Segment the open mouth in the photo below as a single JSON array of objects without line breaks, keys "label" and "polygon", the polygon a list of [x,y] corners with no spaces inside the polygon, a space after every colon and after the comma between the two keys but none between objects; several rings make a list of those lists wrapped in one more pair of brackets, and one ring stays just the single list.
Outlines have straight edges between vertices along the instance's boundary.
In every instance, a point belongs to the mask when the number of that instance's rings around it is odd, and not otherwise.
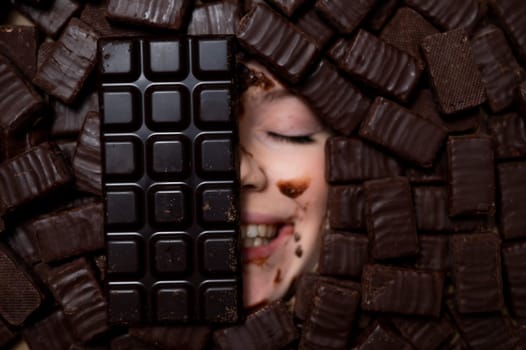
[{"label": "open mouth", "polygon": [[279,223],[275,224],[245,224],[241,225],[241,238],[243,242],[244,252],[243,257],[245,262],[249,262],[255,260],[260,261],[267,258],[277,249],[288,236],[293,234],[294,230],[294,225],[291,223]]}]

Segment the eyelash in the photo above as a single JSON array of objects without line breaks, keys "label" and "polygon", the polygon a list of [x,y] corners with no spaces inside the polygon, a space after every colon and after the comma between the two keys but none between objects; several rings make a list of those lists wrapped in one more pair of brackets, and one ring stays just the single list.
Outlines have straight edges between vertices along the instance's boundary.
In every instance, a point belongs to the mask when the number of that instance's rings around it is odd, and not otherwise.
[{"label": "eyelash", "polygon": [[288,136],[279,134],[272,132],[267,132],[267,135],[281,142],[286,142],[296,144],[309,144],[314,142],[314,140],[311,135],[310,135]]}]

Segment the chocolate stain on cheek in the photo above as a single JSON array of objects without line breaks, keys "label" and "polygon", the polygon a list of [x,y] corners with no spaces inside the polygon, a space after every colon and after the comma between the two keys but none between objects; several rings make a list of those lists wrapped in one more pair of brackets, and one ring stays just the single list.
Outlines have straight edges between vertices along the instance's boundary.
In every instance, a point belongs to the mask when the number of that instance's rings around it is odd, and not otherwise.
[{"label": "chocolate stain on cheek", "polygon": [[281,275],[281,271],[282,270],[278,269],[276,275],[274,279],[274,283],[277,284],[279,284],[282,280]]},{"label": "chocolate stain on cheek", "polygon": [[277,184],[276,184],[282,194],[286,196],[291,198],[295,198],[299,196],[305,192],[308,188],[311,180],[310,177],[305,176],[305,177],[287,180],[278,180]]},{"label": "chocolate stain on cheek", "polygon": [[301,247],[301,245],[298,245],[295,251],[295,255],[299,258],[301,258],[303,253],[303,251]]}]

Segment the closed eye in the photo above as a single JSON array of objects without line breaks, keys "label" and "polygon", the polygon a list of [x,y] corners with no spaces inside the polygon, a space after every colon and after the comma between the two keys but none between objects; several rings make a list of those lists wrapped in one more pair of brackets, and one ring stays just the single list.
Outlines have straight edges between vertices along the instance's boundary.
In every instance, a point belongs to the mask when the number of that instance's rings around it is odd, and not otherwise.
[{"label": "closed eye", "polygon": [[302,135],[292,136],[284,135],[268,131],[267,135],[276,140],[282,142],[286,142],[298,144],[307,144],[314,143],[315,141],[312,137],[312,135]]}]

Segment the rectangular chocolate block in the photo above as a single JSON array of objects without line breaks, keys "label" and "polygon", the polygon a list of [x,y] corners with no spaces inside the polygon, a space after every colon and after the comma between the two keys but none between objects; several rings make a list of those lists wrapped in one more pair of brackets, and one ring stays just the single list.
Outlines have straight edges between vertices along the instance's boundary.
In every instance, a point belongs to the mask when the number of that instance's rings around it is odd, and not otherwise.
[{"label": "rectangular chocolate block", "polygon": [[454,334],[454,328],[443,316],[440,320],[426,319],[421,319],[405,317],[391,317],[390,320],[403,337],[407,339],[418,349],[433,350],[437,348]]},{"label": "rectangular chocolate block", "polygon": [[498,160],[508,160],[516,158],[522,158],[526,157],[526,118],[525,118],[517,113],[507,113],[509,114],[490,116],[488,119],[488,128],[490,133],[493,137],[495,144],[495,158]]},{"label": "rectangular chocolate block", "polygon": [[205,326],[175,326],[171,327],[148,327],[130,328],[129,333],[134,337],[150,345],[166,349],[176,349],[199,350],[204,349],[210,337],[211,331],[209,327]]},{"label": "rectangular chocolate block", "polygon": [[349,81],[340,75],[336,68],[329,61],[322,60],[311,75],[309,75],[303,83],[294,88],[296,91],[310,102],[310,104],[327,124],[334,129],[345,135],[350,135],[359,125],[365,116],[370,105],[370,100],[365,96]]},{"label": "rectangular chocolate block", "polygon": [[447,130],[443,127],[430,120],[423,118],[403,107],[382,97],[377,97],[370,108],[367,116],[362,123],[359,132],[362,137],[386,149],[400,157],[408,161],[413,162],[423,167],[431,167],[447,136]]},{"label": "rectangular chocolate block", "polygon": [[497,235],[490,233],[479,233],[475,234],[470,234],[456,235],[451,238],[451,250],[453,265],[453,273],[455,288],[455,293],[457,308],[460,313],[475,313],[496,311],[500,311],[504,306],[504,301],[502,287],[501,262],[500,249],[500,241]]},{"label": "rectangular chocolate block", "polygon": [[82,92],[76,99],[75,103],[71,104],[65,104],[59,100],[53,99],[50,104],[54,111],[54,117],[51,129],[51,135],[55,138],[77,138],[82,129],[84,123],[88,112],[97,112],[99,109],[97,92],[92,90],[90,85],[88,88],[91,91],[86,91],[86,95]]},{"label": "rectangular chocolate block", "polygon": [[375,5],[365,20],[364,27],[372,32],[376,32],[380,31],[387,21],[391,18],[393,14],[399,6],[399,0],[385,0],[383,1],[376,1]]},{"label": "rectangular chocolate block", "polygon": [[447,31],[459,28],[463,28],[468,30],[473,29],[483,14],[479,1],[475,0],[463,0],[465,1],[447,0],[436,1],[430,0],[406,0],[405,2],[407,5],[412,7],[426,17],[437,26],[444,31]]},{"label": "rectangular chocolate block", "polygon": [[367,237],[368,236],[346,232],[330,231],[322,239],[321,251],[319,261],[319,270],[320,274],[325,275],[337,276],[355,278],[359,279],[362,273],[363,266],[369,261],[368,247],[369,241]]},{"label": "rectangular chocolate block", "polygon": [[489,25],[476,32],[471,42],[474,58],[481,74],[482,80],[485,86],[489,105],[492,111],[496,113],[508,107],[513,103],[518,86],[525,77],[525,73],[515,59],[502,30],[494,25]]},{"label": "rectangular chocolate block", "polygon": [[442,301],[442,295],[444,283],[444,275],[439,272],[426,271],[383,265],[365,265],[362,277],[362,307],[364,310],[380,312],[391,312],[410,315],[425,315],[438,317],[440,313]]},{"label": "rectangular chocolate block", "polygon": [[66,320],[62,311],[59,310],[52,313],[48,316],[39,321],[30,327],[25,329],[22,334],[30,349],[51,350],[69,349],[76,341],[72,332]]},{"label": "rectangular chocolate block", "polygon": [[328,204],[329,208],[328,213],[330,227],[333,229],[366,231],[366,226],[364,212],[364,206],[363,185],[336,185],[329,188],[329,198],[331,198]]},{"label": "rectangular chocolate block", "polygon": [[419,235],[419,253],[415,262],[414,267],[420,269],[446,272],[450,268],[449,240],[449,236],[421,234],[423,235]]},{"label": "rectangular chocolate block", "polygon": [[324,16],[340,33],[349,34],[354,31],[370,11],[375,3],[375,0],[363,0],[350,2],[345,0],[317,0],[315,4],[316,10]]},{"label": "rectangular chocolate block", "polygon": [[100,145],[100,117],[98,112],[89,112],[86,117],[81,133],[76,144],[75,151],[72,157],[72,165],[75,177],[75,181],[76,187],[80,190],[98,195],[102,195],[102,170],[101,161],[102,159]]},{"label": "rectangular chocolate block", "polygon": [[39,35],[38,29],[32,26],[10,25],[2,25],[0,28],[0,53],[10,59],[12,63],[16,65],[23,72],[27,78],[31,79],[35,73],[37,68],[37,54]]},{"label": "rectangular chocolate block", "polygon": [[187,29],[187,34],[192,35],[223,34],[221,35],[234,34],[239,22],[241,12],[238,5],[232,2],[215,2],[217,3],[206,4],[196,7],[192,12],[192,17]]},{"label": "rectangular chocolate block", "polygon": [[524,181],[526,174],[526,162],[512,162],[501,164],[497,166],[499,186],[499,223],[500,233],[504,240],[526,237],[526,182]]},{"label": "rectangular chocolate block", "polygon": [[371,255],[374,259],[383,259],[414,255],[418,253],[418,241],[416,229],[416,223],[410,185],[406,178],[401,177],[378,180],[367,181],[364,185],[365,211],[368,236],[369,236]]},{"label": "rectangular chocolate block", "polygon": [[185,23],[186,16],[191,4],[189,0],[164,1],[146,2],[139,0],[109,0],[107,8],[107,16],[109,19],[158,28],[177,30],[183,27]]},{"label": "rectangular chocolate block", "polygon": [[80,19],[91,27],[103,37],[110,36],[122,36],[145,35],[145,31],[138,27],[125,26],[123,23],[109,21],[106,17],[107,8],[109,0],[102,0],[95,2],[86,2],[80,15]]},{"label": "rectangular chocolate block", "polygon": [[357,340],[357,344],[352,348],[355,350],[382,349],[389,349],[410,350],[414,348],[409,342],[399,335],[393,330],[389,329],[389,327],[382,323],[376,321],[362,333]]},{"label": "rectangular chocolate block", "polygon": [[431,168],[422,168],[418,166],[410,167],[405,168],[405,175],[409,180],[412,185],[417,184],[427,184],[425,185],[433,184],[447,184],[447,172],[448,166],[447,161],[447,153],[445,147],[442,147],[439,152],[436,160]]},{"label": "rectangular chocolate block", "polygon": [[526,58],[526,21],[523,19],[526,18],[526,3],[521,0],[490,0],[489,3],[493,12],[498,18],[501,25],[507,33],[509,39],[513,44],[520,58],[523,62]]},{"label": "rectangular chocolate block", "polygon": [[400,163],[395,159],[386,155],[372,146],[356,138],[351,138],[335,136],[330,138],[327,142],[325,148],[326,160],[326,179],[332,184],[351,182],[362,182],[366,180],[397,176],[403,174],[403,169]]},{"label": "rectangular chocolate block", "polygon": [[[394,46],[390,45],[373,35],[364,30],[360,29],[354,38],[346,44],[347,48],[343,58],[339,62],[339,67],[348,73],[354,78],[376,89],[381,93],[393,97],[402,102],[407,102],[416,88],[423,70],[417,60],[410,55]],[[365,57],[369,59],[362,59]]]},{"label": "rectangular chocolate block", "polygon": [[486,98],[484,86],[479,72],[476,66],[467,33],[464,29],[458,29],[447,32],[431,35],[425,38],[421,44],[422,51],[427,64],[431,83],[440,107],[441,111],[446,114],[451,114],[463,111],[480,105],[485,102]]},{"label": "rectangular chocolate block", "polygon": [[303,31],[312,39],[320,50],[328,43],[335,33],[334,31],[328,24],[317,12],[314,8],[309,8],[300,15],[296,22],[297,27]]},{"label": "rectangular chocolate block", "polygon": [[65,103],[69,104],[74,102],[88,76],[94,68],[96,60],[96,48],[98,36],[95,31],[78,19],[73,18],[69,23],[55,45],[53,51],[48,59],[42,64],[33,80],[33,82],[44,90],[49,94],[56,97]]},{"label": "rectangular chocolate block", "polygon": [[[488,214],[493,215],[495,208],[495,179],[493,146],[491,138],[483,136],[469,136],[450,136],[447,145],[449,170],[449,202],[450,200],[449,212],[450,216],[465,215]],[[475,153],[478,157],[474,157]]]},{"label": "rectangular chocolate block", "polygon": [[319,54],[319,50],[312,40],[298,28],[267,6],[262,4],[258,4],[251,9],[241,20],[238,27],[236,35],[239,42],[245,49],[257,55],[263,59],[277,72],[279,76],[292,83],[298,83],[306,74],[311,65],[315,63]]},{"label": "rectangular chocolate block", "polygon": [[12,332],[4,323],[3,321],[0,321],[0,346],[3,347],[7,347],[7,345],[11,343],[16,337],[16,333]]},{"label": "rectangular chocolate block", "polygon": [[242,319],[240,250],[238,244],[238,178],[234,158],[236,147],[235,96],[236,88],[233,37],[202,36],[198,37],[101,39],[99,43],[101,86],[100,91],[103,164],[103,185],[105,198],[108,269],[109,323],[150,324],[183,322],[236,323]]},{"label": "rectangular chocolate block", "polygon": [[25,262],[27,266],[32,266],[42,261],[38,249],[36,234],[32,229],[29,223],[25,223],[17,226],[15,230],[9,234],[6,238],[6,242],[9,247],[13,251]]},{"label": "rectangular chocolate block", "polygon": [[526,259],[523,258],[526,256],[526,242],[517,242],[502,246],[502,252],[503,264],[505,271],[506,281],[511,298],[512,314],[518,318],[526,318]]},{"label": "rectangular chocolate block", "polygon": [[298,9],[305,4],[306,0],[268,0],[269,4],[270,3],[281,10],[286,16],[291,17],[296,13]]}]

